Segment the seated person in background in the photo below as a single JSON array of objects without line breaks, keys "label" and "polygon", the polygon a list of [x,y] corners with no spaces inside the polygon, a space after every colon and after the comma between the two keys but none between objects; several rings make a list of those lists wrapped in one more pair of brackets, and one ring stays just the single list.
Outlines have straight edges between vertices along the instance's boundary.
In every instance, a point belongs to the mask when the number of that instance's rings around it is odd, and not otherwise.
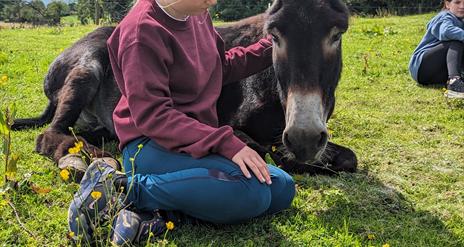
[{"label": "seated person in background", "polygon": [[464,82],[461,76],[464,43],[464,23],[461,18],[464,18],[464,0],[444,0],[442,11],[435,16],[427,25],[426,33],[415,50],[410,61],[409,68],[412,77],[419,83],[423,85],[436,84],[447,84],[447,89],[445,96],[449,98],[464,98]]}]

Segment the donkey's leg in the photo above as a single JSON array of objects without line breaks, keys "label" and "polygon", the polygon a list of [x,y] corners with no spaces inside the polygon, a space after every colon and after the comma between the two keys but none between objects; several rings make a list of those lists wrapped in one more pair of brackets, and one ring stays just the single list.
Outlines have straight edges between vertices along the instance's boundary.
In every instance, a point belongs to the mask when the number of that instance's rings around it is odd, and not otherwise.
[{"label": "donkey's leg", "polygon": [[264,157],[265,155],[268,151],[266,148],[258,143],[244,132],[240,130],[236,130],[235,128],[234,133],[235,137],[236,136],[245,143],[249,147],[255,151],[261,156]]},{"label": "donkey's leg", "polygon": [[[86,142],[86,140],[79,136],[77,136],[78,140],[76,140],[74,136],[53,131],[47,129],[45,132],[39,135],[36,141],[36,147],[40,147],[41,149],[36,149],[37,152],[48,157],[52,159],[57,163],[64,156],[68,154],[69,148],[73,147],[77,141],[82,141],[84,145],[83,148],[91,157],[113,157],[109,152],[104,152],[100,149]],[[88,157],[85,157],[87,163],[89,163]]]},{"label": "donkey's leg", "polygon": [[36,151],[55,160],[56,161],[64,155],[63,152],[67,152],[68,148],[73,146],[75,141],[71,135],[70,137],[69,127],[73,127],[79,116],[82,110],[92,99],[97,91],[99,82],[97,77],[90,68],[78,67],[72,70],[68,75],[63,86],[58,94],[57,107],[55,115],[52,122],[47,130],[37,138],[36,145]]},{"label": "donkey's leg", "polygon": [[83,67],[76,67],[68,75],[65,82],[58,95],[58,102],[55,116],[49,128],[52,130],[64,133],[69,133],[68,128],[74,126],[82,111],[91,101],[94,98],[99,86],[99,79],[92,69]]},{"label": "donkey's leg", "polygon": [[328,142],[327,148],[323,155],[322,160],[323,162],[328,164],[328,168],[334,171],[339,172],[356,172],[358,163],[356,155],[353,151],[346,147],[330,142]]},{"label": "donkey's leg", "polygon": [[100,147],[107,142],[112,141],[117,139],[105,128],[99,128],[99,129],[91,131],[81,132],[78,134],[83,138],[89,143],[98,147]]},{"label": "donkey's leg", "polygon": [[331,142],[328,142],[326,149],[320,161],[315,162],[311,164],[307,164],[298,162],[292,159],[285,155],[285,150],[286,150],[284,146],[277,147],[278,152],[273,154],[273,158],[278,155],[282,163],[282,167],[285,171],[298,174],[303,173],[326,175],[331,175],[336,174],[339,172],[355,172],[357,167],[357,160],[356,156],[353,151],[349,149]]},{"label": "donkey's leg", "polygon": [[292,159],[285,155],[285,147],[278,147],[278,152],[271,155],[274,160],[279,160],[280,158],[280,163],[277,163],[281,168],[287,172],[294,174],[310,174],[315,175],[313,174],[324,175],[331,175],[336,174],[336,171],[332,170],[328,167],[319,162],[316,162],[312,164],[307,164],[296,161]]},{"label": "donkey's leg", "polygon": [[266,154],[269,154],[277,166],[282,167],[284,167],[284,162],[282,158],[282,156],[277,153],[276,153],[255,141],[255,140],[242,131],[238,130],[234,130],[234,135],[235,135],[244,142],[251,148],[254,150],[264,159]]}]

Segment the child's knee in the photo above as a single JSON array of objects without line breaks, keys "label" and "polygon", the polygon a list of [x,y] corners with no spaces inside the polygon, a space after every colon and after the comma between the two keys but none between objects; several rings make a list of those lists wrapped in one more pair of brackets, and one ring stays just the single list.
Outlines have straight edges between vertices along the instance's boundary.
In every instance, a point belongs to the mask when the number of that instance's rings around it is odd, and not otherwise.
[{"label": "child's knee", "polygon": [[295,184],[293,178],[287,173],[279,168],[275,167],[273,167],[271,174],[272,184],[273,182],[272,186],[275,186],[277,192],[278,191],[282,191],[282,193],[288,194],[292,194],[292,196],[295,192]]},{"label": "child's knee", "polygon": [[247,186],[241,191],[237,191],[234,197],[234,201],[233,205],[229,205],[229,209],[225,210],[228,214],[221,214],[221,216],[213,220],[214,223],[227,224],[244,222],[250,219],[261,215],[268,210],[271,204],[271,192],[269,186],[264,184],[257,183],[251,182],[253,183],[247,183]]}]

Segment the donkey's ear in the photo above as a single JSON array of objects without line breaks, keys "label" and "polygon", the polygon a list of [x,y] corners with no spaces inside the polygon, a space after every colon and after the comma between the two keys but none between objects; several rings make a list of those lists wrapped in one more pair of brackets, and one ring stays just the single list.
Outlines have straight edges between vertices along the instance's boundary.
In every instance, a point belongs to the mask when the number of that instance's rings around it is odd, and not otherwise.
[{"label": "donkey's ear", "polygon": [[274,0],[272,4],[268,10],[268,15],[270,15],[274,14],[279,11],[282,7],[283,5],[282,0]]},{"label": "donkey's ear", "polygon": [[343,1],[339,0],[330,0],[329,3],[332,8],[336,11],[342,13],[348,14],[349,12],[349,11],[346,5]]}]

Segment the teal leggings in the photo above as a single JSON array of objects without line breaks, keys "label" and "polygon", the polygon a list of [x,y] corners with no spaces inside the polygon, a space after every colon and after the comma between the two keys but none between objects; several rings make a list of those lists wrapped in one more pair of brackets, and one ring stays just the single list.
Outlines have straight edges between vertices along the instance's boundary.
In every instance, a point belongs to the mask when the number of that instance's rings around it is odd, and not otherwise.
[{"label": "teal leggings", "polygon": [[[213,223],[226,224],[242,222],[257,216],[276,213],[289,207],[295,195],[295,186],[291,176],[282,170],[272,165],[268,165],[273,185],[267,185],[259,182],[254,176],[250,179],[246,178],[236,164],[220,155],[211,155],[198,159],[193,159],[190,155],[168,151],[148,138],[143,137],[130,142],[123,150],[123,162],[126,173],[129,178],[129,184],[133,183],[128,195],[128,199],[133,202],[136,208],[143,211],[151,211],[157,209],[171,211],[179,211],[189,216]],[[139,144],[143,144],[142,149],[137,153]],[[129,159],[135,157],[133,164]]]}]

